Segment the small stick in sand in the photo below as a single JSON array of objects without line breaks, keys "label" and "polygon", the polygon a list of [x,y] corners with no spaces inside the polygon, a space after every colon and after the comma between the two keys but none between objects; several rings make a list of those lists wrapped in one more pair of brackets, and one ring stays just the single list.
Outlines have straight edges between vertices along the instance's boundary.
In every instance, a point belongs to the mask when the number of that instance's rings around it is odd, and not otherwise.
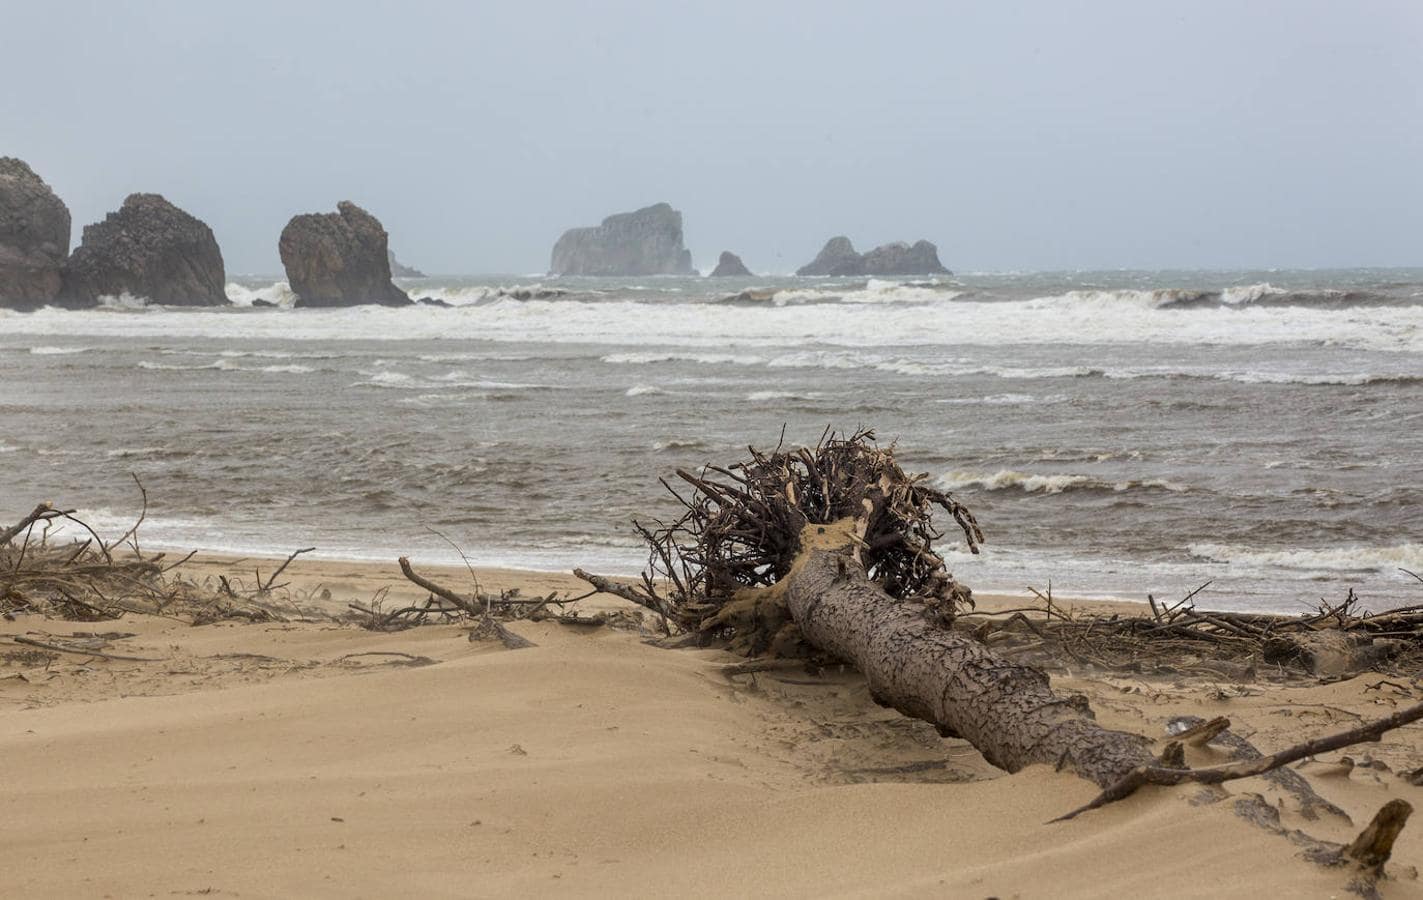
[{"label": "small stick in sand", "polygon": [[38,640],[19,635],[15,635],[10,638],[17,643],[54,651],[121,661],[154,662],[163,660],[157,658],[141,657],[115,654],[111,654],[96,650],[72,647]]}]

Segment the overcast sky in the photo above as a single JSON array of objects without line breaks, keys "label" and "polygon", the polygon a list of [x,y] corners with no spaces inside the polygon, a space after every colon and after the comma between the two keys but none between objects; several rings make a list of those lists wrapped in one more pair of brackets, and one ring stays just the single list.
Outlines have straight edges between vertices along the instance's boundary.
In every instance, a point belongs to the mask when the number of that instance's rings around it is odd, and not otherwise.
[{"label": "overcast sky", "polygon": [[231,273],[279,272],[276,238],[289,216],[353,199],[381,218],[401,259],[432,272],[537,272],[547,268],[549,250],[562,229],[664,199],[683,211],[688,244],[704,270],[723,248],[739,252],[754,271],[789,271],[809,260],[831,234],[847,233],[859,246],[925,237],[937,243],[944,263],[960,271],[1089,268],[1423,265],[1423,2],[1388,2],[866,2],[417,2],[72,3],[61,0],[0,0],[0,154],[24,157],[68,202],[78,232],[135,191],[158,191],[213,226]]}]

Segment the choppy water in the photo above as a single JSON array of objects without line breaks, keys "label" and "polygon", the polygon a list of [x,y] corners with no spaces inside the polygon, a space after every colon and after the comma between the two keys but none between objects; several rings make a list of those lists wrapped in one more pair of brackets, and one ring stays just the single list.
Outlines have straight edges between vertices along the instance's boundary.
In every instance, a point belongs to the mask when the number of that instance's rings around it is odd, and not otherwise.
[{"label": "choppy water", "polygon": [[[139,474],[153,496],[147,540],[181,547],[274,552],[314,543],[329,555],[391,559],[400,552],[448,562],[453,552],[424,525],[444,531],[485,564],[635,570],[643,560],[628,520],[669,510],[656,479],[676,467],[735,459],[744,443],[816,439],[824,427],[872,426],[899,445],[906,467],[930,472],[975,510],[989,537],[983,557],[951,556],[956,574],[980,591],[1047,585],[1064,594],[1175,597],[1211,578],[1207,602],[1225,608],[1295,609],[1354,587],[1375,607],[1423,601],[1423,587],[1398,570],[1423,567],[1423,270],[1317,272],[1137,272],[968,275],[937,280],[428,278],[405,283],[413,295],[441,297],[457,308],[180,310],[131,308],[0,315],[0,519],[12,520],[46,497],[85,509],[102,523],[124,524],[138,507],[129,472]],[[271,278],[241,279],[228,288],[235,302],[291,299]],[[515,299],[510,290],[541,286],[567,293],[547,299]],[[777,291],[772,298],[727,299],[748,287]]]}]

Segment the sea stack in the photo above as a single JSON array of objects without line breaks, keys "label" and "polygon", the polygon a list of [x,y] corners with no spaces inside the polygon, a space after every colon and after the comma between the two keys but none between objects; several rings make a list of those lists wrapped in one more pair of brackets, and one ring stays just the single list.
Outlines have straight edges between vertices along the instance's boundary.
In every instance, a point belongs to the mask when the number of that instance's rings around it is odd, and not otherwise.
[{"label": "sea stack", "polygon": [[561,236],[552,251],[550,273],[556,275],[613,276],[692,275],[691,253],[683,245],[682,214],[666,203],[659,203],[632,212],[610,215],[599,226],[570,229]]},{"label": "sea stack", "polygon": [[858,254],[847,237],[838,236],[829,240],[814,260],[798,270],[796,274],[802,276],[889,276],[953,274],[939,261],[936,245],[926,240],[920,240],[911,245],[901,241],[879,246],[864,254]]},{"label": "sea stack", "polygon": [[797,270],[796,274],[800,276],[841,276],[861,274],[862,258],[855,250],[849,238],[844,236],[835,236],[828,241],[813,261]]},{"label": "sea stack", "polygon": [[743,277],[752,275],[737,255],[729,251],[722,251],[716,268],[711,272],[709,277]]},{"label": "sea stack", "polygon": [[47,184],[24,161],[11,157],[0,157],[0,306],[27,308],[41,306],[54,300],[62,286],[62,268],[69,249],[71,218],[68,209]]},{"label": "sea stack", "polygon": [[82,242],[74,251],[65,268],[60,298],[63,305],[81,307],[96,305],[101,297],[127,295],[163,305],[186,306],[226,306],[224,261],[212,231],[207,225],[157,194],[137,193],[128,196],[119,210],[108,214],[102,221],[84,227]]},{"label": "sea stack", "polygon": [[337,213],[305,214],[294,216],[282,231],[279,242],[279,253],[298,307],[338,307],[364,304],[409,305],[411,299],[392,283],[387,233],[376,218],[354,203],[341,201]]}]

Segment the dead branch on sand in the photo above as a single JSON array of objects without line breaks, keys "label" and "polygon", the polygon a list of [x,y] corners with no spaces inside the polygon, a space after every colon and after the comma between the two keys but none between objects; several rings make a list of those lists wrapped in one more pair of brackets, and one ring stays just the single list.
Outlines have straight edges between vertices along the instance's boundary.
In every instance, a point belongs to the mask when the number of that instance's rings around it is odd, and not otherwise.
[{"label": "dead branch on sand", "polygon": [[525,599],[517,589],[501,592],[497,595],[480,592],[475,580],[475,593],[466,596],[415,572],[408,558],[400,556],[398,563],[402,573],[408,580],[431,594],[423,603],[384,613],[376,603],[368,607],[352,603],[351,608],[360,614],[359,624],[369,630],[396,631],[425,624],[457,624],[473,622],[469,640],[499,639],[509,650],[535,646],[531,641],[509,630],[503,623],[514,621],[551,619],[572,625],[611,624],[607,617],[596,620],[567,613],[564,608],[598,593],[593,591],[577,596],[561,596],[555,593]]},{"label": "dead branch on sand", "polygon": [[1209,581],[1171,605],[1148,596],[1148,613],[1138,615],[1075,610],[1053,599],[1050,585],[1046,593],[1031,589],[1042,605],[993,613],[975,611],[962,615],[956,624],[1007,655],[1048,666],[1065,661],[1101,669],[1168,674],[1191,672],[1214,676],[1251,677],[1260,673],[1286,677],[1297,672],[1335,680],[1370,670],[1410,677],[1423,676],[1423,606],[1409,606],[1378,613],[1366,611],[1352,590],[1337,605],[1321,601],[1316,611],[1297,616],[1200,610],[1194,603]]},{"label": "dead branch on sand", "polygon": [[[192,556],[164,565],[164,553],[146,554],[140,549],[138,533],[147,511],[147,492],[135,478],[143,498],[143,508],[135,523],[116,540],[107,542],[72,510],[58,509],[48,502],[41,504],[14,525],[0,530],[0,616],[11,618],[19,614],[33,614],[64,620],[89,622],[118,619],[130,612],[163,616],[199,625],[223,620],[278,621],[287,618],[281,602],[288,600],[273,582],[285,565],[264,582],[259,578],[256,587],[244,588],[240,581],[219,578],[216,585],[180,577],[172,571]],[[60,521],[76,526],[86,537],[64,540],[51,536],[52,527]]]}]

